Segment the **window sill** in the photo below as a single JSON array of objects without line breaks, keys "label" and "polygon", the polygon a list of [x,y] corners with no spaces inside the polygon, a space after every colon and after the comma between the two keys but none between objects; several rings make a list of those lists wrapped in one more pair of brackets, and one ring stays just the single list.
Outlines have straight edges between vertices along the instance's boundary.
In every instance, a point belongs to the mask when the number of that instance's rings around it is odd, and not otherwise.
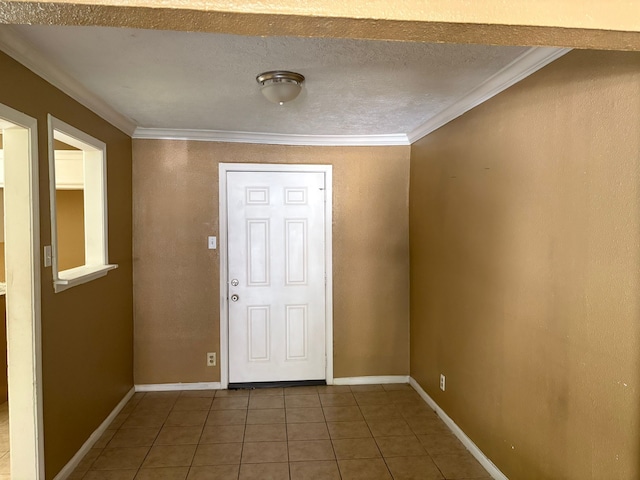
[{"label": "window sill", "polygon": [[58,273],[58,278],[53,280],[55,293],[58,293],[78,285],[84,284],[104,276],[111,270],[116,269],[118,265],[113,264],[111,265],[86,265],[62,271]]}]

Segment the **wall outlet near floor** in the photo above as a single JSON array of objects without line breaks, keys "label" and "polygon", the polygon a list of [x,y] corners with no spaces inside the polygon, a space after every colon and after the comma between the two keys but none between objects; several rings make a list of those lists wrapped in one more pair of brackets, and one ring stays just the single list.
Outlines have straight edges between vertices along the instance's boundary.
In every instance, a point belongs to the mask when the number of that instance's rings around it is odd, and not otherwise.
[{"label": "wall outlet near floor", "polygon": [[208,352],[207,355],[207,366],[216,366],[216,353],[214,352]]},{"label": "wall outlet near floor", "polygon": [[446,378],[444,374],[440,374],[440,389],[443,391],[445,391],[446,385]]}]

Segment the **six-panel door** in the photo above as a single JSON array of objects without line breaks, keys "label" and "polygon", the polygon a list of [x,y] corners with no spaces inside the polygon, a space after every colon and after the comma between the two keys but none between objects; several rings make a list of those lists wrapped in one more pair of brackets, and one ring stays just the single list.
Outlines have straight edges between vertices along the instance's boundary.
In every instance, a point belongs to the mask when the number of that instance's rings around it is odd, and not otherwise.
[{"label": "six-panel door", "polygon": [[301,172],[227,172],[228,238],[229,346],[229,383],[277,381],[316,380],[325,378],[325,257],[324,174]]}]

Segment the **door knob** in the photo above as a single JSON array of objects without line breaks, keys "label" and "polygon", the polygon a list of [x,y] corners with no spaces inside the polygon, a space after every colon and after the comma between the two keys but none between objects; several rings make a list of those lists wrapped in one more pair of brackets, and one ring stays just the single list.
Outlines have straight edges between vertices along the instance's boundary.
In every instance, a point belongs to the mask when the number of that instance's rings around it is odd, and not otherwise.
[{"label": "door knob", "polygon": [[239,285],[239,281],[237,279],[233,279],[232,281],[231,279],[231,285],[233,286],[237,286]]},{"label": "door knob", "polygon": [[231,297],[231,299],[233,302],[237,302],[239,300],[239,296],[237,294],[233,294]]}]

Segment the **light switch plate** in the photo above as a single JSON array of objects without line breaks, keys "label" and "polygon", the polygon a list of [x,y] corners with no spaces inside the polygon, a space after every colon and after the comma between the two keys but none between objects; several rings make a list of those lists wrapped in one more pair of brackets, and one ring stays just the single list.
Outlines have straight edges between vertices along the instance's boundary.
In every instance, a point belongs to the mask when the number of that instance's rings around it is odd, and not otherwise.
[{"label": "light switch plate", "polygon": [[208,239],[208,249],[213,250],[215,250],[217,247],[217,237],[213,236],[209,236]]},{"label": "light switch plate", "polygon": [[44,246],[44,267],[51,267],[52,265],[52,247],[50,246]]}]

